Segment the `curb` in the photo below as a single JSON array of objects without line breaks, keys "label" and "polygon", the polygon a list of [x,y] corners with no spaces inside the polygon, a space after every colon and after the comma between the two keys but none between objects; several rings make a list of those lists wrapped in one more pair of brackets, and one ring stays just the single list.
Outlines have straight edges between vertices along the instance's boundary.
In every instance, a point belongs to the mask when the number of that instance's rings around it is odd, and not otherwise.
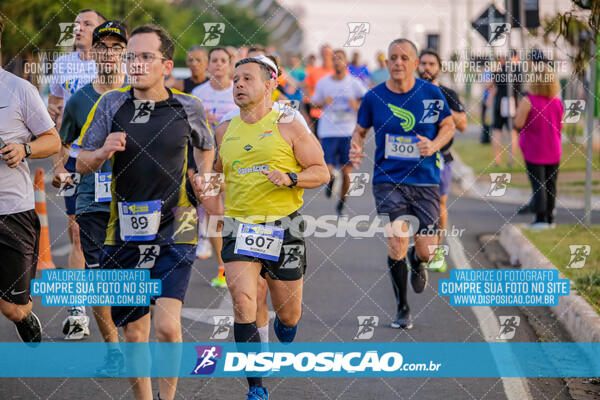
[{"label": "curb", "polygon": [[[600,316],[587,301],[577,294],[574,288],[574,283],[570,281],[570,292],[568,296],[561,296],[558,305],[549,307],[553,313],[575,341],[582,342],[600,342]],[[511,256],[511,263],[520,262],[521,266],[537,269],[555,269],[557,268],[528,240],[517,225],[507,224],[502,229],[500,235],[500,243]],[[567,279],[560,271],[558,276],[562,279]]]}]

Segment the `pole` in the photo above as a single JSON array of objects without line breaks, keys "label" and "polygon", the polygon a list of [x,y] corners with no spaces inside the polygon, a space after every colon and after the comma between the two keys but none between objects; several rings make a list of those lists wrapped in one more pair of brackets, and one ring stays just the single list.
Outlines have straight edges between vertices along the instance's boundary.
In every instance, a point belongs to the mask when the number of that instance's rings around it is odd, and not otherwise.
[{"label": "pole", "polygon": [[523,50],[527,49],[526,36],[526,19],[525,6],[526,0],[520,0],[519,9],[520,14],[519,17],[521,25],[520,33],[521,39],[521,49]]},{"label": "pole", "polygon": [[596,43],[592,40],[590,45],[591,47],[591,58],[588,70],[587,89],[586,112],[586,144],[587,148],[586,155],[586,171],[585,194],[585,204],[584,223],[586,226],[590,226],[592,221],[591,220],[592,215],[591,210],[592,186],[593,146],[594,113],[595,97],[596,65],[597,61],[596,54]]},{"label": "pole", "polygon": [[[471,30],[469,21],[471,20],[472,12],[472,0],[467,0],[466,4],[467,20],[467,28],[466,35],[467,45],[467,49],[465,57],[469,63],[468,65],[471,65],[470,62],[472,58],[471,49],[472,51]],[[470,109],[471,105],[471,98],[472,86],[469,79],[468,81],[467,79],[465,88],[466,92],[466,99],[467,109]],[[469,67],[468,74],[472,73]]]},{"label": "pole", "polygon": [[[512,137],[513,125],[513,121],[511,113],[511,101],[513,97],[512,69],[513,67],[509,61],[510,57],[511,42],[511,38],[512,28],[508,33],[507,41],[508,51],[507,58],[505,66],[507,73],[507,89],[508,111],[508,119],[507,117],[510,142],[509,147],[508,165],[511,169],[513,165],[513,142]],[[506,4],[507,4],[507,11],[506,15],[508,20],[507,22],[511,23],[511,28],[513,24],[513,18],[512,1],[508,0]]]}]

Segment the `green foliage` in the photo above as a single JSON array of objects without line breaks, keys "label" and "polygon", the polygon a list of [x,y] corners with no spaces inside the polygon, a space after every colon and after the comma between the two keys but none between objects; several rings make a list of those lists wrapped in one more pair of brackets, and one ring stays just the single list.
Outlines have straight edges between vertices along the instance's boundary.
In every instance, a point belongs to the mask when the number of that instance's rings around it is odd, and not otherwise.
[{"label": "green foliage", "polygon": [[5,26],[2,43],[3,65],[16,56],[54,49],[60,34],[58,24],[62,22],[72,22],[80,9],[91,8],[96,9],[110,19],[122,19],[131,28],[147,23],[155,23],[166,29],[175,41],[175,60],[177,65],[184,65],[187,47],[201,43],[204,38],[204,22],[221,22],[225,24],[225,31],[221,38],[220,45],[227,45],[239,46],[243,44],[266,43],[269,33],[260,21],[246,10],[237,8],[230,5],[218,6],[211,2],[196,1],[183,4],[172,3],[162,0],[96,0],[92,2],[88,0],[66,0],[59,2],[52,0],[29,0],[25,1],[0,0],[0,14],[3,18]]},{"label": "green foliage", "polygon": [[[583,12],[576,7],[572,11],[561,13],[551,17],[546,17],[542,23],[542,36],[546,42],[553,42],[554,46],[559,46],[558,39],[564,39],[574,50],[574,54],[569,54],[576,74],[582,76],[592,56],[590,52],[590,46],[591,42],[595,42],[597,37],[600,33],[600,0],[589,0],[591,12]],[[538,32],[530,32],[534,34]]]}]

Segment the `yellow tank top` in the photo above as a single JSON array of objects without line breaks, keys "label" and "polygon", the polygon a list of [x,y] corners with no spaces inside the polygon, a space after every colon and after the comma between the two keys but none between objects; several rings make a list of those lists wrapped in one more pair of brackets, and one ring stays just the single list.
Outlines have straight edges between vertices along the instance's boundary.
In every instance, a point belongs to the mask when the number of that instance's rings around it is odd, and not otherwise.
[{"label": "yellow tank top", "polygon": [[258,223],[271,222],[289,215],[300,208],[303,203],[303,189],[296,187],[291,188],[284,186],[278,187],[269,181],[267,177],[260,171],[277,169],[285,173],[290,172],[298,172],[302,170],[295,158],[292,148],[281,136],[278,127],[277,120],[279,116],[278,112],[272,110],[257,123],[247,124],[241,120],[240,116],[235,117],[231,120],[222,140],[219,154],[222,162],[226,186],[225,215],[247,223]]}]

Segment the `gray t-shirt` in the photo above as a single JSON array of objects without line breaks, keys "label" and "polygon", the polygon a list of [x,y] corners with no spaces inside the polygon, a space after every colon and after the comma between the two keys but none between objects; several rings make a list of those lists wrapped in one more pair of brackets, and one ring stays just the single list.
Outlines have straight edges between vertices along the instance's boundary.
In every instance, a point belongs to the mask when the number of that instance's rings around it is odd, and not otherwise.
[{"label": "gray t-shirt", "polygon": [[[26,143],[31,141],[32,137],[38,135],[51,129],[54,125],[36,88],[30,83],[5,70],[0,67],[0,90],[3,94],[0,104],[0,137],[6,143]],[[25,159],[15,168],[9,168],[4,160],[0,160],[0,215],[14,214],[34,209],[35,204],[33,186],[28,165]]]}]

